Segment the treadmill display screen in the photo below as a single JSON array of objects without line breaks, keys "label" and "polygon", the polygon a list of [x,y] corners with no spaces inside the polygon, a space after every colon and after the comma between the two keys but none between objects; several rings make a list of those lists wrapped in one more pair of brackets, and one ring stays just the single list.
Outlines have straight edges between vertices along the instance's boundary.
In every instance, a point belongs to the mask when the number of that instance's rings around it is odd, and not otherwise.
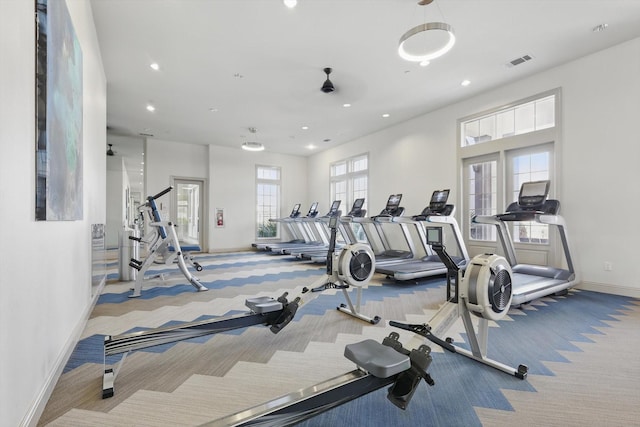
[{"label": "treadmill display screen", "polygon": [[402,194],[397,194],[395,195],[390,195],[386,206],[386,210],[391,211],[396,209],[399,207],[402,196]]},{"label": "treadmill display screen", "polygon": [[549,190],[550,182],[549,180],[542,180],[544,181],[539,181],[523,183],[520,190],[518,201],[519,205],[524,208],[534,209],[542,206],[547,198]]},{"label": "treadmill display screen", "polygon": [[433,210],[440,210],[444,208],[447,202],[450,190],[446,189],[447,190],[438,190],[433,192],[430,202],[430,208]]},{"label": "treadmill display screen", "polygon": [[301,205],[299,204],[295,204],[297,205],[294,205],[293,209],[290,215],[292,217],[294,217],[298,215],[300,210]]},{"label": "treadmill display screen", "polygon": [[331,216],[329,219],[329,227],[330,229],[334,229],[337,227],[338,217],[339,216]]},{"label": "treadmill display screen", "polygon": [[331,215],[338,211],[341,201],[339,200],[337,200],[332,203],[329,213],[329,215]]},{"label": "treadmill display screen", "polygon": [[308,215],[313,215],[317,213],[318,202],[314,202],[311,206],[309,210]]},{"label": "treadmill display screen", "polygon": [[441,245],[442,243],[442,228],[438,227],[426,227],[426,232],[427,244],[432,245]]},{"label": "treadmill display screen", "polygon": [[360,198],[356,199],[353,205],[353,209],[361,209],[364,204],[365,199],[363,198]]}]

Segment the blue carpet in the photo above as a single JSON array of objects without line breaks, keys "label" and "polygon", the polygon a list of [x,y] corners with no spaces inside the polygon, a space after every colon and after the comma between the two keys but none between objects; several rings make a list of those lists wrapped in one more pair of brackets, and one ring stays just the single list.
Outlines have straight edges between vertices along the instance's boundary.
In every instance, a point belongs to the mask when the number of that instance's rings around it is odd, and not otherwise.
[{"label": "blue carpet", "polygon": [[[246,278],[237,278],[225,280],[218,280],[210,282],[200,282],[210,290],[221,289],[228,286],[239,286],[251,284],[257,284],[268,281],[273,281],[298,278],[306,278],[314,276],[318,276],[322,273],[321,269],[307,270],[261,275],[250,276]],[[189,284],[180,284],[172,286],[159,286],[148,288],[143,288],[142,295],[137,299],[150,299],[162,296],[174,296],[186,292],[195,292],[194,287]],[[121,303],[129,300],[130,291],[122,293],[103,293],[98,299],[97,304],[116,303]]]},{"label": "blue carpet", "polygon": [[[281,257],[274,259],[276,256],[259,260],[244,262],[237,262],[238,258],[249,256],[244,254],[239,256],[230,254],[226,255],[203,256],[195,257],[195,261],[201,263],[219,258],[231,258],[236,261],[215,265],[202,265],[203,271],[211,271],[215,270],[242,267],[242,268],[257,267],[263,265],[275,266],[276,261],[284,263],[298,263],[301,261],[292,257]],[[180,275],[182,274],[176,265],[164,267],[152,268],[146,271],[146,276],[150,277],[154,275],[163,274],[173,274]],[[119,273],[111,273],[107,275],[107,280],[118,280],[120,276]],[[117,267],[118,263],[112,263],[111,267]],[[249,255],[255,256],[255,254],[251,253]],[[196,274],[198,273],[192,270]]]},{"label": "blue carpet", "polygon": [[[536,392],[526,380],[520,380],[456,354],[448,353],[433,353],[433,361],[429,371],[436,383],[432,388],[424,383],[420,385],[409,407],[404,411],[398,409],[386,400],[386,390],[378,390],[298,425],[306,427],[336,425],[369,426],[480,426],[481,422],[475,414],[474,406],[504,410],[514,410],[500,390],[509,389]],[[583,291],[571,293],[567,298],[556,298],[545,306],[536,304],[535,309],[526,310],[526,316],[515,316],[515,321],[499,321],[499,329],[491,328],[489,334],[489,356],[511,366],[516,366],[521,363],[529,366],[529,374],[542,375],[554,375],[542,362],[547,361],[569,362],[557,351],[582,351],[569,341],[591,342],[584,334],[603,334],[594,327],[609,327],[604,321],[617,321],[612,315],[621,315],[621,311],[635,299],[626,297]],[[389,407],[386,411],[379,410],[383,406]]]},{"label": "blue carpet", "polygon": [[[386,400],[386,388],[371,393],[300,424],[305,427],[339,425],[366,426],[481,426],[473,407],[482,407],[508,411],[514,410],[501,390],[510,389],[534,393],[536,391],[528,381],[513,377],[459,355],[446,353],[432,353],[433,360],[429,371],[436,383],[432,388],[422,382],[407,410],[402,411]],[[524,306],[521,314],[514,314],[511,320],[498,321],[499,328],[489,328],[489,357],[511,366],[528,365],[530,375],[555,375],[543,362],[570,363],[560,352],[578,352],[583,351],[573,343],[590,343],[589,334],[602,335],[596,328],[608,328],[607,322],[617,322],[616,315],[622,315],[621,311],[634,302],[633,298],[586,291],[571,291],[567,297],[553,297]],[[412,293],[425,287],[444,288],[443,277],[423,279],[420,283],[387,281],[381,286],[370,286],[364,291],[362,304]],[[308,285],[325,270],[320,265],[317,269],[215,281],[204,283],[212,291],[230,286],[240,286],[284,279],[299,279]],[[64,370],[66,373],[86,363],[103,364],[103,335],[95,335],[79,341]],[[331,295],[323,294],[301,307],[293,321],[298,322],[306,315],[323,315],[345,301],[341,291]],[[195,292],[190,284],[182,284],[169,287],[162,286],[145,289],[140,298],[147,299]],[[97,304],[125,302],[129,300],[127,293],[101,295]],[[258,266],[264,263],[273,263],[273,257],[268,260],[237,264],[233,263],[204,267],[209,270],[239,266]],[[141,351],[161,353],[177,344],[171,343]],[[188,340],[193,343],[203,343],[214,337],[211,335]],[[238,258],[238,254],[206,256],[208,259],[230,257]],[[225,333],[237,335],[244,333],[244,328]],[[216,318],[213,316],[201,316],[198,320]],[[455,344],[468,348],[466,341]],[[145,329],[134,327],[128,333]],[[110,365],[120,356],[114,356],[114,360],[106,360]],[[162,326],[180,323],[173,321]],[[240,313],[235,311],[225,315]]]}]

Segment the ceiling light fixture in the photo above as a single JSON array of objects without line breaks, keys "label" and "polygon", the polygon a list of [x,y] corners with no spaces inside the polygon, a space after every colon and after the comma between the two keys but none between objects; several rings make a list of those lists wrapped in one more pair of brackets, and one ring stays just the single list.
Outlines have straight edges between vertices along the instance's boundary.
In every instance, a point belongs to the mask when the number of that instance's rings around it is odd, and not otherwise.
[{"label": "ceiling light fixture", "polygon": [[153,112],[155,111],[155,107],[153,105],[149,104],[146,107],[146,108],[149,112]]},{"label": "ceiling light fixture", "polygon": [[283,0],[284,5],[288,8],[292,9],[293,8],[297,5],[297,0]]},{"label": "ceiling light fixture", "polygon": [[351,104],[350,103],[347,103],[343,104],[344,109],[345,108],[347,108],[351,107]]},{"label": "ceiling light fixture", "polygon": [[[241,146],[243,150],[248,151],[252,151],[256,152],[258,151],[262,151],[265,149],[264,145],[258,142],[254,142],[248,141],[249,142],[244,142]],[[254,136],[257,131],[257,129],[253,127],[248,128],[248,129]]]},{"label": "ceiling light fixture", "polygon": [[[428,61],[430,61],[444,55],[454,46],[456,39],[453,29],[449,24],[442,22],[429,22],[415,26],[410,29],[401,36],[398,47],[398,53],[401,58],[411,62],[417,62],[424,66],[428,65]],[[413,37],[422,33],[436,34],[439,31],[446,32],[447,38],[445,43],[441,46],[420,54],[410,53],[405,46],[406,42]],[[429,4],[431,1],[423,1],[417,3],[422,6]]]},{"label": "ceiling light fixture", "polygon": [[387,118],[391,116],[389,115],[391,114],[386,113],[382,114],[383,119],[384,118]]},{"label": "ceiling light fixture", "polygon": [[151,68],[156,71],[158,71],[160,67],[159,68],[159,64],[154,62],[150,64],[150,68]]},{"label": "ceiling light fixture", "polygon": [[465,86],[465,87],[470,85],[471,81],[466,79],[461,82],[461,86]]}]

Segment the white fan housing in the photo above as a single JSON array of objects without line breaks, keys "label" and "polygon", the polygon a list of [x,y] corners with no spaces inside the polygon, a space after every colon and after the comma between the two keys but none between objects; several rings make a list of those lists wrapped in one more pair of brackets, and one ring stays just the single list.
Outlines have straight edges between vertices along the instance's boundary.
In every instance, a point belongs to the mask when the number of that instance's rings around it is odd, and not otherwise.
[{"label": "white fan housing", "polygon": [[478,316],[490,320],[500,320],[509,310],[512,298],[512,270],[505,258],[494,254],[483,254],[475,257],[470,261],[460,285],[460,295],[466,299],[466,304],[469,311]]},{"label": "white fan housing", "polygon": [[343,248],[338,257],[338,277],[344,282],[350,286],[363,286],[369,282],[375,272],[375,256],[370,246],[361,243],[357,243]]}]

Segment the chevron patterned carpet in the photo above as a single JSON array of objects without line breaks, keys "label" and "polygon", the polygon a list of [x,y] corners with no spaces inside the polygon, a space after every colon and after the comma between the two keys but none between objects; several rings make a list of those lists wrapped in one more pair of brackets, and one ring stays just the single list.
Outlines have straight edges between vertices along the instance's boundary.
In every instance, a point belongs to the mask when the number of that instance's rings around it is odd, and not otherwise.
[{"label": "chevron patterned carpet", "polygon": [[[79,342],[57,384],[38,425],[55,426],[196,426],[350,371],[355,366],[342,356],[345,345],[370,338],[380,341],[392,331],[400,332],[400,341],[409,349],[425,342],[411,333],[387,326],[390,319],[417,324],[427,322],[445,300],[444,279],[440,277],[413,283],[394,283],[377,274],[363,293],[363,313],[370,316],[379,315],[384,320],[373,326],[334,309],[345,300],[341,291],[329,290],[300,308],[293,322],[276,336],[262,325],[134,352],[126,358],[115,384],[115,396],[102,400],[103,336],[245,312],[244,299],[257,296],[276,296],[308,286],[324,274],[324,266],[253,252],[197,256],[205,270],[196,274],[210,291],[197,294],[175,267],[160,268],[153,273],[166,273],[164,280],[150,280],[139,299],[127,298],[131,284],[110,280],[104,289]],[[306,426],[631,426],[640,426],[640,302],[632,298],[575,290],[565,297],[548,297],[512,310],[503,320],[491,324],[489,335],[489,356],[509,365],[527,364],[530,376],[522,381],[431,345],[433,360],[429,371],[436,383],[433,388],[421,383],[409,407],[404,412],[388,402],[384,388],[301,423]],[[463,346],[466,338],[461,321],[450,329],[448,335]]]}]

